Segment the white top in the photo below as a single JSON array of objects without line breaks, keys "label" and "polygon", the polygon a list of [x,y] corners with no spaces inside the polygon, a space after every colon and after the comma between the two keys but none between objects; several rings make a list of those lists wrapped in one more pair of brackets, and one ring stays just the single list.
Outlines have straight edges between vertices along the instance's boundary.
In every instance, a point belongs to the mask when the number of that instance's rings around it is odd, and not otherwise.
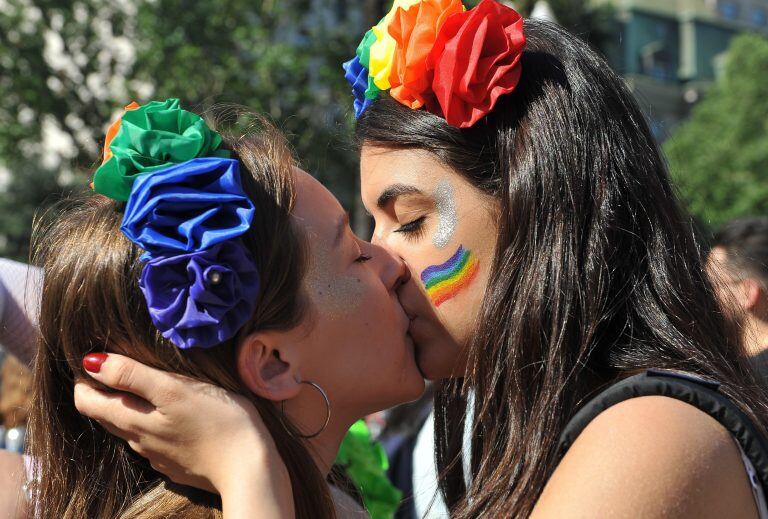
[{"label": "white top", "polygon": [[[414,446],[412,482],[414,507],[416,512],[416,517],[426,519],[442,519],[450,517],[437,483],[438,479],[435,455],[434,424],[434,409],[430,414],[419,432]],[[471,463],[471,444],[472,420],[474,404],[474,393],[469,393],[467,407],[467,416],[465,420],[463,438],[462,467],[466,486],[470,485]]]},{"label": "white top", "polygon": [[747,474],[749,483],[751,485],[758,512],[759,519],[768,519],[768,506],[762,485],[761,485],[755,469],[750,459],[747,457],[740,444],[734,440],[739,449]]}]

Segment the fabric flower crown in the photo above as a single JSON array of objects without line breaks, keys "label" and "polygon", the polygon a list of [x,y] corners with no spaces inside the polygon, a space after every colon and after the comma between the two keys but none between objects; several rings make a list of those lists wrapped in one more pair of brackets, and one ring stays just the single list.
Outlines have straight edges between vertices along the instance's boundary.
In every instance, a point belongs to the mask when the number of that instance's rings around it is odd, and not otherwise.
[{"label": "fabric flower crown", "polygon": [[252,315],[260,286],[256,265],[240,238],[249,228],[256,209],[242,188],[239,164],[227,150],[220,149],[222,137],[209,128],[201,117],[180,108],[178,99],[170,99],[163,102],[153,101],[143,106],[133,103],[125,107],[125,113],[108,129],[104,150],[104,161],[96,171],[93,182],[94,191],[118,201],[126,202],[121,231],[134,243],[146,251],[141,260],[145,262],[139,283],[146,300],[152,321],[164,337],[181,349],[210,347],[232,338]]},{"label": "fabric flower crown", "polygon": [[522,17],[514,10],[493,0],[483,0],[473,9],[467,11],[460,0],[395,0],[392,9],[378,24],[366,33],[358,47],[354,58],[344,64],[345,75],[355,97],[354,106],[357,119],[387,89],[392,98],[413,109],[423,108],[443,118],[452,126],[468,128],[492,111],[499,97],[514,91],[519,81],[521,70],[520,59],[525,46]]}]

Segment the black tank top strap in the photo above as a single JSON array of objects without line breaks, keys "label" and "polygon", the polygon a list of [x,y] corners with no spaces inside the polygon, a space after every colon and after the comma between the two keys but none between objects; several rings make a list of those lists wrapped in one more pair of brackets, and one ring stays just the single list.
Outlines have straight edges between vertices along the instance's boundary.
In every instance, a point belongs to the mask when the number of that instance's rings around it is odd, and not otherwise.
[{"label": "black tank top strap", "polygon": [[731,433],[753,465],[763,488],[768,495],[768,442],[742,410],[719,390],[720,383],[690,374],[664,370],[649,369],[645,372],[625,379],[609,387],[595,397],[579,410],[569,422],[560,436],[559,445],[559,456],[563,457],[572,444],[589,423],[601,413],[612,406],[629,399],[647,396],[665,396],[686,402],[713,417]]}]

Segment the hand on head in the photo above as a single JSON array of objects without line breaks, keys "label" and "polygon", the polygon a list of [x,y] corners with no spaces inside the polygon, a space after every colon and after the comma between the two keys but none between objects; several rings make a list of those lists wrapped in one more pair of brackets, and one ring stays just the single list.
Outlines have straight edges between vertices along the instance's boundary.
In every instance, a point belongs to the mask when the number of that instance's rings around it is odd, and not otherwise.
[{"label": "hand on head", "polygon": [[[94,380],[79,380],[75,386],[75,405],[81,413],[97,421],[111,433],[125,440],[134,451],[148,459],[153,468],[177,483],[220,493],[235,479],[265,472],[265,466],[274,474],[287,473],[273,440],[256,410],[247,399],[218,387],[179,375],[157,370],[118,354],[91,354],[85,358],[83,364]],[[241,467],[243,473],[236,473],[231,469]]]}]

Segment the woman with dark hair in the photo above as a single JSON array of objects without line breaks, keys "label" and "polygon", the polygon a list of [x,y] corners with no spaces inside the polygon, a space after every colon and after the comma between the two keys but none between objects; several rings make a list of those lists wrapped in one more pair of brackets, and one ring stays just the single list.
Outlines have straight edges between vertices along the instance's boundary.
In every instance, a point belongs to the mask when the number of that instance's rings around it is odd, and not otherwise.
[{"label": "woman with dark hair", "polygon": [[[688,218],[675,196],[661,154],[637,105],[620,78],[586,44],[551,23],[523,20],[516,13],[491,0],[465,11],[457,0],[403,0],[366,36],[346,69],[356,92],[357,138],[361,148],[362,199],[377,223],[372,239],[407,261],[413,276],[398,292],[409,317],[420,369],[428,378],[444,380],[436,392],[436,436],[442,488],[453,517],[753,517],[765,515],[767,399],[746,362],[735,354],[740,349],[714,298]],[[159,452],[191,468],[199,465],[192,455],[173,449],[171,438],[159,439],[154,426],[120,405],[115,396],[92,392],[80,401],[80,410],[104,420],[134,425],[156,443],[144,452],[151,458]],[[463,473],[461,432],[468,416],[473,420],[469,475]],[[192,416],[177,413],[179,438],[193,437],[200,430]],[[232,439],[249,427],[246,419],[227,427]],[[121,389],[135,391],[144,383],[139,378]],[[128,362],[124,367],[140,374],[143,368]],[[465,401],[472,392],[476,404],[469,410]],[[212,456],[202,446],[197,458]],[[197,408],[212,408],[200,397]]]}]

